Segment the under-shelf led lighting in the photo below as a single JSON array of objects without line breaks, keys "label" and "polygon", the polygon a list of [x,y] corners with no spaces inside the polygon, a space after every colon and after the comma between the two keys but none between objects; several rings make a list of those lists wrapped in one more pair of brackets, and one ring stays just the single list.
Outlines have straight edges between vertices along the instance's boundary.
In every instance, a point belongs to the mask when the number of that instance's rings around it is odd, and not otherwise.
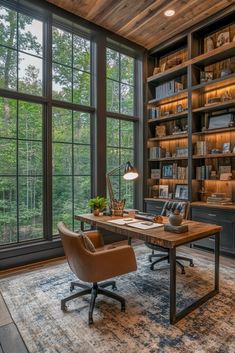
[{"label": "under-shelf led lighting", "polygon": [[170,17],[174,15],[175,13],[175,11],[171,9],[164,11],[164,15],[168,17]]}]

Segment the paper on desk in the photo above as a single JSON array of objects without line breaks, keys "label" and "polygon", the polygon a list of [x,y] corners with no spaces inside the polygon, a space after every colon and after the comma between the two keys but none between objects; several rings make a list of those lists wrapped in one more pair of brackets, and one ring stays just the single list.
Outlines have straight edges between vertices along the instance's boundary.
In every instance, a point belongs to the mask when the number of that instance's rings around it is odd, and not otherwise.
[{"label": "paper on desk", "polygon": [[149,225],[148,225],[144,223],[148,223],[143,221],[142,222],[128,223],[128,226],[133,227],[144,230],[155,228],[162,227],[163,225],[164,224],[157,223],[153,223]]},{"label": "paper on desk", "polygon": [[119,225],[125,225],[129,224],[133,222],[139,222],[136,219],[132,218],[122,218],[120,219],[116,219],[108,221],[107,222]]}]

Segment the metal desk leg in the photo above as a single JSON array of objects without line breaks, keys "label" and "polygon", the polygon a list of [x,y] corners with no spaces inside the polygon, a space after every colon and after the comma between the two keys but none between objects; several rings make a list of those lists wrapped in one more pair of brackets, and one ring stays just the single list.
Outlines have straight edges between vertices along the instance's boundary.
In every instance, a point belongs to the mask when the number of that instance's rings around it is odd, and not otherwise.
[{"label": "metal desk leg", "polygon": [[219,292],[219,261],[220,239],[220,231],[214,235],[215,237],[215,256],[214,279],[214,288],[204,296],[197,300],[187,307],[180,311],[181,312],[176,313],[176,249],[169,249],[170,261],[170,323],[173,324],[177,322],[204,303],[214,296]]},{"label": "metal desk leg", "polygon": [[170,294],[169,292],[170,300],[170,322],[172,325],[175,321],[176,317],[176,248],[172,248],[170,249],[169,249],[170,269]]}]

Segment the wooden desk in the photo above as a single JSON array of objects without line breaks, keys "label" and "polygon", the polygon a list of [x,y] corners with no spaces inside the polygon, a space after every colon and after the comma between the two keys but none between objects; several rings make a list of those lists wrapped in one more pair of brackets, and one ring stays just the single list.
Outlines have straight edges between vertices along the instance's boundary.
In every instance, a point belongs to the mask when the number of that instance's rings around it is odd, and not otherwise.
[{"label": "wooden desk", "polygon": [[[120,218],[121,217],[101,216],[94,216],[91,214],[75,215],[76,220],[81,221],[83,226],[84,222],[101,229],[104,229],[108,231],[123,235],[127,237],[127,239],[135,238],[158,245],[165,248],[169,249],[170,265],[170,323],[174,324],[219,292],[219,264],[220,232],[223,227],[215,225],[192,221],[186,221],[189,228],[188,232],[180,234],[177,234],[164,231],[163,227],[147,230],[142,230],[126,226],[109,223],[107,221]],[[211,235],[215,235],[215,259],[214,282],[214,289],[178,313],[176,311],[176,247],[204,238],[211,236]],[[163,222],[167,222],[167,218],[165,217]]]}]

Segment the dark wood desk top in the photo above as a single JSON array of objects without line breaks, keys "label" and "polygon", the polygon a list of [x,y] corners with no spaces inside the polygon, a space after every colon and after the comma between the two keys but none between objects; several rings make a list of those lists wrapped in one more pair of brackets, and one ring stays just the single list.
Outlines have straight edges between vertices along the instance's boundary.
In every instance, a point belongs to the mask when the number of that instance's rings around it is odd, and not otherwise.
[{"label": "dark wood desk top", "polygon": [[[99,216],[95,216],[92,214],[83,214],[81,215],[76,215],[75,219],[92,225],[98,227],[102,228],[108,231],[117,233],[123,235],[127,237],[131,237],[140,239],[146,242],[152,243],[167,248],[172,248],[189,243],[214,234],[222,230],[221,226],[204,223],[200,222],[192,221],[185,221],[184,224],[188,224],[189,231],[181,234],[177,234],[169,232],[164,231],[163,227],[146,230],[137,229],[129,226],[119,225],[107,222],[108,221],[114,219],[118,219],[122,217],[105,216],[101,215]],[[164,217],[164,222],[167,223],[168,222],[167,217]]]}]

